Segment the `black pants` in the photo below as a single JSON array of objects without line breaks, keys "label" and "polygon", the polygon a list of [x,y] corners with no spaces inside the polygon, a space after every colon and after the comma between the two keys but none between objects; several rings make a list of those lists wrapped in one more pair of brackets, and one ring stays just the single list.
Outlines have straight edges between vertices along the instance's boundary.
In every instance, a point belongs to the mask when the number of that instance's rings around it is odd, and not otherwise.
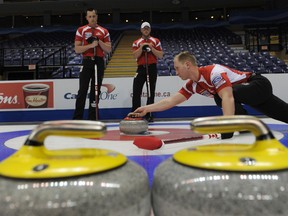
[{"label": "black pants", "polygon": [[[132,111],[136,110],[137,108],[141,106],[141,96],[144,84],[146,82],[146,86],[148,90],[147,76],[146,71],[146,67],[144,66],[138,66],[136,76],[134,77],[133,86],[132,108]],[[156,64],[152,64],[148,66],[148,70],[150,87],[150,96],[149,98],[147,94],[147,105],[150,104],[154,103],[155,93],[157,77],[157,68]]]},{"label": "black pants", "polygon": [[73,119],[83,119],[83,115],[85,107],[85,104],[87,96],[89,85],[90,83],[89,104],[89,110],[88,119],[91,120],[96,120],[95,96],[95,63],[97,66],[97,77],[98,95],[96,102],[100,103],[99,102],[101,91],[100,91],[102,84],[104,73],[104,62],[103,58],[97,56],[95,60],[89,59],[83,59],[83,67],[81,73],[80,71],[79,84],[79,89],[76,101],[76,106],[74,114]]},{"label": "black pants", "polygon": [[[250,106],[264,114],[270,117],[283,122],[288,123],[288,104],[273,94],[272,86],[269,80],[265,77],[259,74],[250,77],[247,83],[233,85],[233,94],[235,102],[235,115],[243,115],[247,114],[246,110],[242,107],[242,103]],[[222,102],[221,98],[215,94],[214,99],[218,107],[222,107]]]}]

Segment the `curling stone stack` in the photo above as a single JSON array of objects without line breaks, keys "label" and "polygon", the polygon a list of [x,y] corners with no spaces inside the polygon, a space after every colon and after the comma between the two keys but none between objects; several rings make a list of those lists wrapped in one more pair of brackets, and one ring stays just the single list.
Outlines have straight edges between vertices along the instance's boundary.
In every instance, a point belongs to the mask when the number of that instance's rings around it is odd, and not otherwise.
[{"label": "curling stone stack", "polygon": [[265,124],[257,118],[248,116],[223,116],[221,117],[211,117],[195,119],[191,124],[193,130],[200,133],[224,133],[245,130],[249,130],[256,136],[256,140],[254,144],[218,144],[194,147],[182,150],[174,154],[172,158],[165,161],[156,168],[152,189],[152,199],[155,216],[174,216],[178,215],[185,216],[230,216],[234,215],[245,216],[288,216],[288,210],[286,202],[288,198],[287,187],[288,189],[288,151],[281,143],[276,140],[271,132]]},{"label": "curling stone stack", "polygon": [[122,120],[121,120],[119,124],[119,128],[120,132],[124,133],[125,134],[129,134],[133,135],[138,134],[142,134],[148,131],[148,122],[142,118],[127,117]]},{"label": "curling stone stack", "polygon": [[15,153],[0,163],[0,201],[1,215],[10,216],[16,216],[20,215],[31,216],[47,215],[52,216],[61,215],[80,216],[114,216],[133,215],[150,216],[151,209],[150,190],[147,174],[145,170],[134,162],[128,161],[125,156],[113,151],[101,149],[88,148],[53,150],[48,150],[44,144],[45,138],[51,135],[91,138],[99,138],[103,136],[106,131],[105,125],[100,122],[84,121],[50,121],[40,125],[33,130],[22,147]]}]

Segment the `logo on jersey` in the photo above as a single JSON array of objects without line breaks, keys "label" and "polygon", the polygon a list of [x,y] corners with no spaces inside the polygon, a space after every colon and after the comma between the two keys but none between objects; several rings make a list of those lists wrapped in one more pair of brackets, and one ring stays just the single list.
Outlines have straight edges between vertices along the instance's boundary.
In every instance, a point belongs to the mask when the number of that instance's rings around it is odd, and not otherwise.
[{"label": "logo on jersey", "polygon": [[220,75],[218,76],[217,76],[213,78],[212,83],[215,87],[217,89],[221,86],[226,83],[225,79],[223,79]]},{"label": "logo on jersey", "polygon": [[85,32],[85,38],[86,40],[92,36],[92,32]]}]

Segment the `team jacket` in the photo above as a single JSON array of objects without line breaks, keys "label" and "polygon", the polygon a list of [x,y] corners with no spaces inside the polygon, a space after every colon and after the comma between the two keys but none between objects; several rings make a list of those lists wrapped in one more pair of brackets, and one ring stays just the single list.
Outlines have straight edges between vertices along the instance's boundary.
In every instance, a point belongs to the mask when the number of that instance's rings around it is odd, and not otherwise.
[{"label": "team jacket", "polygon": [[[78,28],[76,32],[75,39],[75,41],[81,41],[83,46],[88,44],[87,39],[92,36],[96,37],[100,40],[106,43],[106,42],[110,42],[110,35],[107,29],[104,28],[98,25],[96,28],[92,28],[88,25],[84,25],[84,26]],[[96,48],[96,56],[101,57],[103,57],[105,53],[104,52],[99,45]],[[94,49],[92,48],[82,53],[84,57],[85,56],[89,56],[93,57],[94,53]]]},{"label": "team jacket", "polygon": [[[157,50],[162,51],[162,48],[160,40],[156,38],[150,36],[147,40],[140,38],[133,42],[132,49],[134,51],[138,49],[142,43],[152,43],[154,48]],[[147,54],[148,64],[156,64],[157,62],[157,58],[152,52],[148,52]],[[139,58],[137,58],[137,64],[140,65],[145,65],[146,63],[145,57],[145,53],[143,51]]]},{"label": "team jacket", "polygon": [[247,81],[252,74],[252,72],[244,72],[229,68],[218,64],[213,64],[215,65],[211,65],[199,67],[200,77],[197,82],[191,80],[187,81],[185,85],[178,91],[188,99],[194,94],[197,93],[208,97],[212,97],[216,94],[222,89],[226,87],[230,87],[234,84],[238,84],[247,82]]}]

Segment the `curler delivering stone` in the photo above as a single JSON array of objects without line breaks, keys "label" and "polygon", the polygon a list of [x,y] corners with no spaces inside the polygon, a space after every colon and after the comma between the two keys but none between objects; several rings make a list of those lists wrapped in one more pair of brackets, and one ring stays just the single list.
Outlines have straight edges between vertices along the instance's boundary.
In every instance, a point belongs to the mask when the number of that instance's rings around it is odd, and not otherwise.
[{"label": "curler delivering stone", "polygon": [[124,133],[125,134],[142,134],[148,131],[148,122],[142,118],[127,117],[120,121],[119,128],[120,132]]}]

